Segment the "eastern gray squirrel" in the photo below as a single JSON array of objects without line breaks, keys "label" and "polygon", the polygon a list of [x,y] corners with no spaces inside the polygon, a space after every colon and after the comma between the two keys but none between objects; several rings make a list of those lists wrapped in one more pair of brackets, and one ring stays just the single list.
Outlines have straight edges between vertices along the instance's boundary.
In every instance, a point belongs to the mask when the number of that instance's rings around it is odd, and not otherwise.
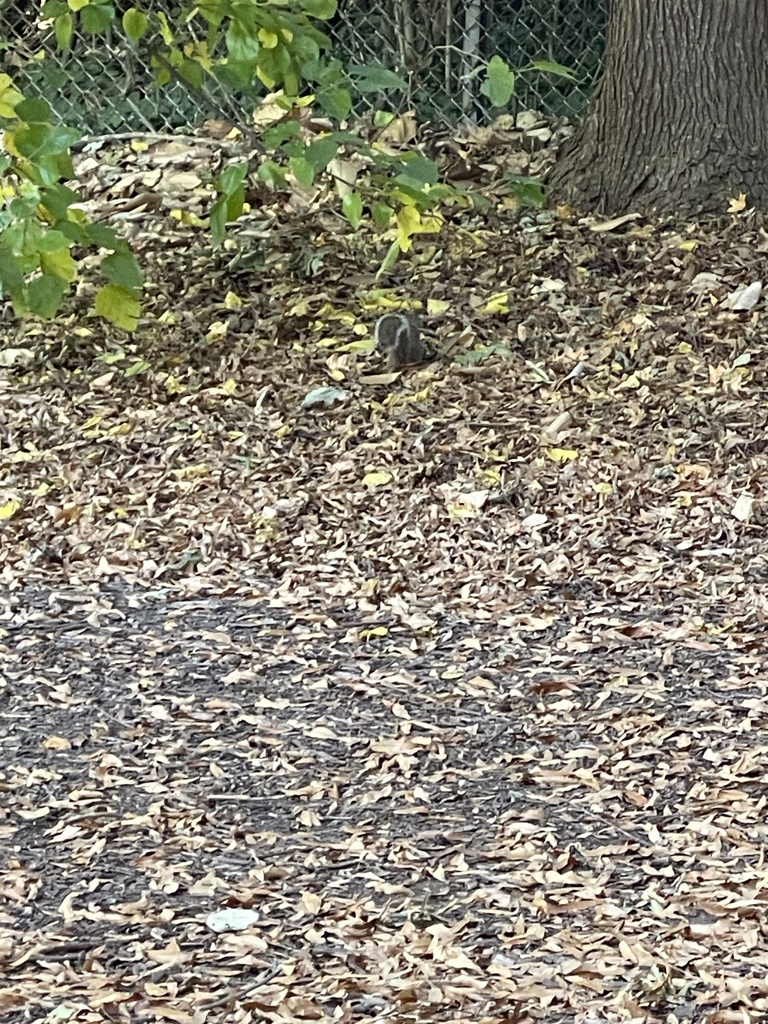
[{"label": "eastern gray squirrel", "polygon": [[435,352],[432,346],[421,338],[418,322],[414,317],[400,313],[388,313],[378,319],[375,325],[374,332],[378,350],[386,356],[388,369],[392,371],[398,370],[405,366],[422,363],[435,357]]}]

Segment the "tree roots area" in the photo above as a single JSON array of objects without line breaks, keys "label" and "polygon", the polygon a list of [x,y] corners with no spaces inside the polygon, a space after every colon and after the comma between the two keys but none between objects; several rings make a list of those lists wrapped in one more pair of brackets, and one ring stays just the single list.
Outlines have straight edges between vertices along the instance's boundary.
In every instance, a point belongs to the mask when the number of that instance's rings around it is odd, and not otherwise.
[{"label": "tree roots area", "polygon": [[[87,316],[88,276],[59,324],[5,325],[0,382],[0,678],[3,694],[0,739],[0,1008],[6,1021],[315,1022],[763,1022],[768,1015],[765,614],[768,609],[766,340],[760,282],[767,237],[738,212],[711,224],[581,221],[567,211],[490,213],[422,237],[383,282],[375,276],[389,242],[342,230],[335,213],[264,209],[222,249],[160,210],[135,223],[135,246],[148,274],[143,320],[130,336]],[[390,374],[371,348],[375,318],[404,306],[417,312],[438,353],[431,363]]]}]

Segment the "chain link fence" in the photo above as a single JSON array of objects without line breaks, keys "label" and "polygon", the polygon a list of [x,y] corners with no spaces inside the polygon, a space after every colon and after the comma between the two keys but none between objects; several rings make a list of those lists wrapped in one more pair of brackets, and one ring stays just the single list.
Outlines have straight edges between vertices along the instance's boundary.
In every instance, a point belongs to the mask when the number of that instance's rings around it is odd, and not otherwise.
[{"label": "chain link fence", "polygon": [[[512,109],[534,107],[549,115],[580,113],[599,69],[609,0],[368,0],[341,0],[335,17],[324,26],[333,41],[334,51],[347,65],[378,63],[399,73],[409,83],[404,94],[382,97],[382,106],[416,110],[419,120],[446,124],[487,122],[500,111],[491,109],[481,90],[484,66],[496,54],[514,69],[522,69],[532,60],[548,59],[567,66],[575,75],[574,82],[541,73],[520,74]],[[157,89],[150,57],[142,48],[134,51],[116,31],[94,36],[76,32],[69,52],[63,55],[56,47],[51,23],[42,19],[41,0],[0,0],[0,64],[25,94],[46,98],[60,121],[96,134],[130,131],[159,132],[193,128],[207,118],[246,120],[259,96],[228,91],[222,83],[211,82],[197,91],[177,80]],[[154,0],[155,6],[173,17],[178,0]],[[118,16],[133,5],[132,0],[117,1]],[[359,99],[370,104],[370,93]]]}]

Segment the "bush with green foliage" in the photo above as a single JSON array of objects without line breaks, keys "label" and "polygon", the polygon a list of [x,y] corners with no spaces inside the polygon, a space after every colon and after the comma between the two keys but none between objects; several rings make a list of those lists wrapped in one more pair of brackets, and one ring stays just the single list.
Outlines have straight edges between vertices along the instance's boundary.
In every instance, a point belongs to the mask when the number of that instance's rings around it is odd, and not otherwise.
[{"label": "bush with green foliage", "polygon": [[[330,54],[330,40],[315,24],[334,15],[337,0],[271,0],[256,5],[248,0],[206,0],[195,7],[193,17],[180,10],[174,22],[165,11],[132,7],[122,13],[120,27],[134,46],[147,46],[159,85],[182,82],[195,89],[210,75],[229,88],[272,90],[286,114],[261,135],[266,155],[257,169],[261,179],[275,187],[287,186],[289,177],[309,187],[340,154],[361,153],[368,172],[344,192],[341,209],[351,225],[357,229],[367,216],[379,229],[391,232],[393,239],[382,269],[386,269],[410,246],[416,233],[438,229],[442,221],[438,208],[447,201],[470,203],[468,195],[441,181],[435,163],[417,152],[371,145],[353,132],[337,126],[309,140],[293,111],[312,101],[332,125],[340,126],[352,113],[352,93],[401,89],[405,84],[392,72],[374,64],[346,68]],[[77,255],[91,248],[105,252],[100,265],[105,282],[96,293],[94,312],[129,330],[137,323],[143,274],[126,242],[107,227],[91,223],[77,205],[79,197],[63,183],[73,176],[69,151],[79,133],[54,123],[45,101],[24,99],[8,76],[0,74],[0,124],[4,127],[5,153],[0,160],[0,286],[17,311],[51,318],[77,275]],[[115,24],[117,14],[109,0],[48,0],[42,13],[52,20],[59,48],[67,50],[78,32],[101,33]],[[243,213],[248,165],[244,162],[227,166],[215,182],[217,197],[210,208],[210,228],[215,243],[223,239],[227,226]],[[515,74],[502,60],[493,57],[482,89],[494,105],[505,106],[514,92]],[[527,182],[520,182],[522,201],[540,202],[540,193]],[[567,69],[546,61],[523,69],[568,74]],[[382,124],[389,115],[378,113]]]},{"label": "bush with green foliage", "polygon": [[129,329],[135,326],[143,280],[141,270],[126,241],[119,238],[111,228],[91,222],[76,205],[81,198],[63,183],[73,174],[69,149],[79,136],[75,130],[53,123],[48,105],[42,100],[26,100],[17,92],[8,76],[0,73],[0,121],[4,127],[3,150],[0,159],[0,283],[3,295],[9,297],[18,313],[29,311],[42,317],[53,317],[59,308],[64,295],[77,276],[77,252],[96,247],[107,252],[100,264],[106,282],[97,293],[94,306],[96,312]]}]

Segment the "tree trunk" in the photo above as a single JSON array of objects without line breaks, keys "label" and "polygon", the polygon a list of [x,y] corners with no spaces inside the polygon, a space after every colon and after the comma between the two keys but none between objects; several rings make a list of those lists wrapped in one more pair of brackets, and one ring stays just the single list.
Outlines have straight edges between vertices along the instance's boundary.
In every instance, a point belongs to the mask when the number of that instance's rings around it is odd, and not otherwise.
[{"label": "tree trunk", "polygon": [[745,192],[749,204],[768,208],[768,3],[764,0],[613,0],[607,33],[604,71],[585,116],[575,135],[565,143],[550,178],[553,198],[577,207],[614,215],[632,211],[687,214],[727,209],[728,200]]}]

